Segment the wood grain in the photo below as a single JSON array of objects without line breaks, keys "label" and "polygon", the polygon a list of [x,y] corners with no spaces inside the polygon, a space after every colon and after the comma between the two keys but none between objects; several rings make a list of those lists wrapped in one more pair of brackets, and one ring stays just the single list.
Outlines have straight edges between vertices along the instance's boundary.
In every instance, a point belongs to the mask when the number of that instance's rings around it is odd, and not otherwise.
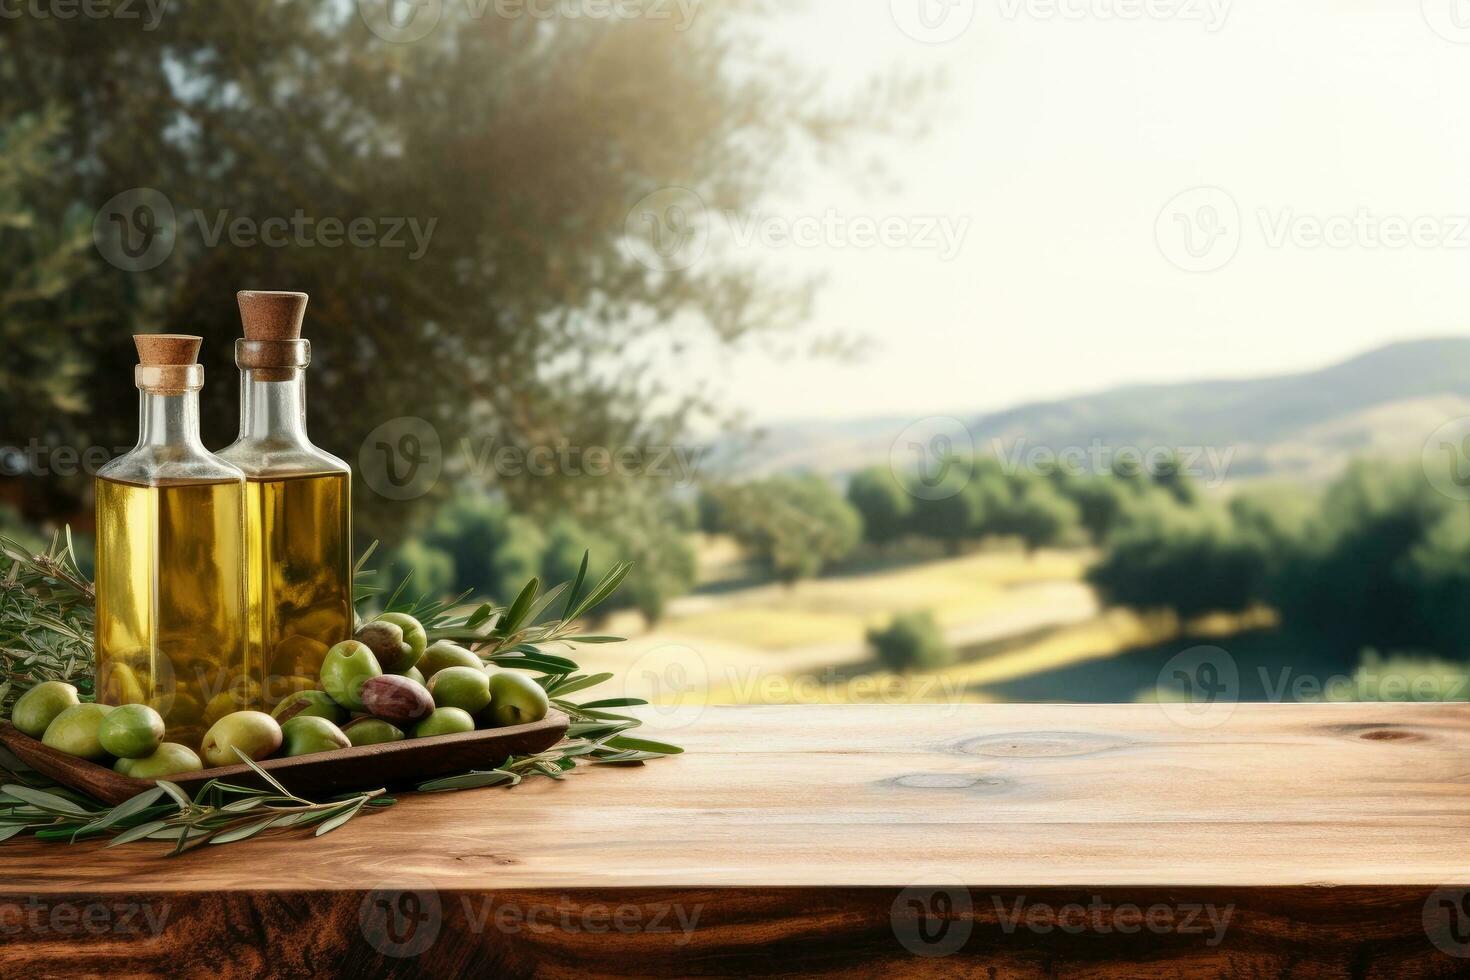
[{"label": "wood grain", "polygon": [[[416,784],[441,776],[494,768],[510,757],[538,753],[555,745],[566,733],[570,720],[564,713],[553,709],[544,720],[523,725],[354,747],[305,756],[264,760],[258,765],[289,790],[318,800],[356,791]],[[62,784],[77,789],[107,803],[118,804],[155,785],[155,781],[127,777],[107,767],[62,753],[16,730],[10,723],[0,723],[0,742],[31,767]],[[211,779],[265,789],[266,781],[244,764],[173,776],[170,780],[191,795]]]},{"label": "wood grain", "polygon": [[[150,844],[111,849],[6,842],[2,892],[45,908],[124,900],[169,903],[174,911],[162,935],[66,939],[26,929],[0,943],[0,975],[203,970],[223,962],[242,972],[491,973],[506,975],[733,975],[755,972],[1031,976],[1459,976],[1470,970],[1470,826],[1470,705],[1241,705],[1215,728],[1181,726],[1163,706],[964,706],[715,707],[666,720],[649,713],[654,734],[686,745],[686,755],[635,769],[595,769],[514,788],[413,797],[318,840],[267,838],[165,861]],[[1177,921],[1194,905],[1231,909],[1228,927],[1214,944],[1201,932],[1136,927],[1129,909],[1161,907]],[[400,913],[404,923],[432,904],[435,938],[424,951],[403,957],[405,931],[374,919]],[[947,956],[924,944],[959,930],[963,942]],[[1070,904],[1086,911],[1081,931],[1065,929]],[[697,923],[666,928],[676,912]]]}]

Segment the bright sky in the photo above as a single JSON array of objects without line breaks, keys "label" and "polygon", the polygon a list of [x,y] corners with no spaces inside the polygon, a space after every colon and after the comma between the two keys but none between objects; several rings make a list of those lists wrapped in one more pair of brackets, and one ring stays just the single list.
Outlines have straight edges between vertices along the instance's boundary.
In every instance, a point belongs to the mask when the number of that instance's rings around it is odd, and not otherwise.
[{"label": "bright sky", "polygon": [[[939,121],[926,141],[879,145],[898,186],[865,189],[843,179],[811,185],[796,202],[776,202],[761,216],[786,221],[833,212],[844,225],[817,231],[818,248],[734,243],[779,264],[826,273],[816,326],[845,328],[873,345],[862,363],[783,362],[753,353],[721,368],[725,396],[759,420],[974,411],[1138,381],[1250,375],[1313,368],[1393,340],[1470,331],[1470,216],[1470,126],[1463,101],[1470,90],[1470,43],[1453,43],[1434,30],[1470,42],[1470,0],[1363,0],[813,0],[809,14],[775,20],[771,29],[840,87],[881,66],[948,70],[952,86],[934,108]],[[905,234],[925,236],[928,216],[966,230],[952,258],[933,248],[848,247],[837,237],[863,219],[898,218]],[[949,43],[923,44],[896,26],[900,18],[921,34],[920,2],[941,35],[974,20]],[[1122,20],[1101,15],[1131,8],[1171,15]]]}]

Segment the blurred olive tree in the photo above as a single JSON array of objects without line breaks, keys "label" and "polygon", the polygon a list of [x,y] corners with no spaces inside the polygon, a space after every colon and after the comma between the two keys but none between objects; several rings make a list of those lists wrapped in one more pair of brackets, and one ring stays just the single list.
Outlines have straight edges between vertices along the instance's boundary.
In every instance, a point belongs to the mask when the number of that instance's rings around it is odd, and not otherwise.
[{"label": "blurred olive tree", "polygon": [[[438,499],[478,478],[499,491],[518,513],[599,513],[596,486],[620,481],[572,464],[551,472],[462,466],[466,442],[524,453],[539,447],[659,448],[681,440],[695,417],[722,418],[680,358],[693,346],[781,338],[806,320],[814,283],[713,253],[681,270],[643,263],[624,238],[635,204],[664,187],[689,188],[711,215],[743,208],[812,174],[845,140],[913,119],[904,111],[923,86],[885,78],[849,99],[831,99],[809,69],[771,50],[766,21],[780,5],[753,0],[699,6],[687,31],[668,20],[504,17],[474,5],[445,4],[437,27],[414,43],[388,41],[369,30],[354,4],[173,0],[152,31],[130,19],[10,18],[0,36],[0,197],[5,202],[0,300],[7,355],[0,363],[0,444],[130,445],[134,434],[131,333],[148,329],[204,335],[206,442],[216,446],[232,438],[237,411],[231,343],[240,331],[233,293],[243,287],[309,291],[308,333],[315,345],[309,411],[316,441],[354,462],[365,437],[385,420],[416,415],[435,425],[452,476],[411,504],[359,493],[356,524],[365,535],[392,538]],[[141,188],[159,190],[168,205],[144,216],[158,228],[174,221],[172,248],[157,266],[131,272],[77,237],[123,193],[123,221],[134,221]],[[85,474],[64,481],[51,474],[31,507],[65,517],[85,501]],[[369,221],[376,247],[330,242],[324,229],[297,234],[297,220]],[[269,220],[292,223],[271,245],[261,233]]]},{"label": "blurred olive tree", "polygon": [[774,579],[789,584],[818,575],[823,569],[849,555],[864,537],[861,514],[829,480],[814,474],[776,476],[741,484],[731,484],[712,491],[719,496],[723,527]]}]

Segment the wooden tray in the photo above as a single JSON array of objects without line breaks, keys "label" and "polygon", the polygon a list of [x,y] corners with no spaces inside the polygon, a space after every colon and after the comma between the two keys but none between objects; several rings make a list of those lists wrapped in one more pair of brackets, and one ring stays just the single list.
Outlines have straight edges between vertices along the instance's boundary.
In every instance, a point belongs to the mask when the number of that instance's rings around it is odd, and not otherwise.
[{"label": "wooden tray", "polygon": [[[510,757],[532,754],[549,749],[563,738],[570,722],[567,715],[553,708],[544,720],[530,724],[356,747],[292,758],[274,758],[258,764],[290,791],[317,800],[351,792],[386,787],[411,786],[440,776],[494,768]],[[24,734],[7,722],[0,724],[0,742],[31,768],[65,785],[114,806],[155,785],[154,781],[124,776],[107,767],[59,752]],[[241,785],[261,787],[266,784],[245,764],[176,775],[169,779],[191,795],[208,780],[216,778]]]}]

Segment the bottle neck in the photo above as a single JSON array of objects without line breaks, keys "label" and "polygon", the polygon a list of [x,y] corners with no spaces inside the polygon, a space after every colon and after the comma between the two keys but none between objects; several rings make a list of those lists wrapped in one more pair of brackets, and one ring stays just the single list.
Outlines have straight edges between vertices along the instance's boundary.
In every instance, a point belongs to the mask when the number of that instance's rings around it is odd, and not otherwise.
[{"label": "bottle neck", "polygon": [[258,371],[247,369],[242,371],[240,439],[244,441],[308,445],[305,421],[305,372],[300,369],[290,369],[289,377],[281,378],[282,369],[272,369],[268,372],[269,380],[263,379]]},{"label": "bottle neck", "polygon": [[165,393],[144,388],[140,390],[139,447],[185,446],[204,452],[200,437],[198,389]]}]

